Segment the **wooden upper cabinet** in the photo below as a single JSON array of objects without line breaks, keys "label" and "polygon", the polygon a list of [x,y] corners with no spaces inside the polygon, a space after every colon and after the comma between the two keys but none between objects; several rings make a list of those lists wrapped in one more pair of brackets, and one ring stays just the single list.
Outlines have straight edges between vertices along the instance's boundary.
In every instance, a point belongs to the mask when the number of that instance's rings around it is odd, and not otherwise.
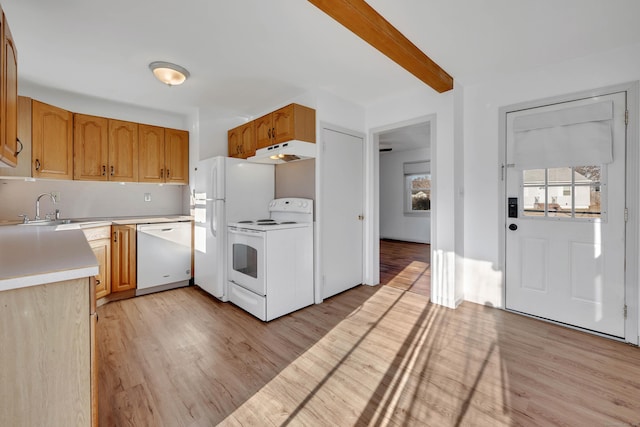
[{"label": "wooden upper cabinet", "polygon": [[259,149],[283,142],[294,140],[316,143],[315,122],[315,110],[298,104],[290,104],[271,113],[261,117],[255,120],[256,144],[256,148]]},{"label": "wooden upper cabinet", "polygon": [[189,131],[171,129],[146,125],[140,125],[139,148],[139,182],[169,183],[188,184],[189,178]]},{"label": "wooden upper cabinet", "polygon": [[136,225],[112,225],[111,284],[111,292],[119,292],[136,288],[136,277],[137,273],[136,264]]},{"label": "wooden upper cabinet", "polygon": [[165,129],[165,182],[177,184],[189,184],[189,135],[188,131],[172,129]]},{"label": "wooden upper cabinet", "polygon": [[108,119],[102,117],[98,117],[81,114],[74,114],[74,179],[79,180],[85,180],[104,181],[108,180],[108,171],[107,173],[109,148],[108,139]]},{"label": "wooden upper cabinet", "polygon": [[127,182],[134,182],[138,181],[138,123],[109,119],[109,163],[108,168],[109,180]]},{"label": "wooden upper cabinet", "polygon": [[165,179],[165,129],[161,127],[146,125],[139,125],[139,142],[138,177],[140,182],[153,182],[162,183]]},{"label": "wooden upper cabinet", "polygon": [[32,104],[32,177],[42,178],[73,179],[73,114],[66,110],[37,101],[33,99]]},{"label": "wooden upper cabinet", "polygon": [[244,124],[228,131],[228,152],[230,157],[234,157],[246,159],[247,158],[255,155],[256,148],[255,127],[255,120]]},{"label": "wooden upper cabinet", "polygon": [[273,117],[272,113],[270,113],[255,120],[254,121],[255,131],[256,149],[264,148],[274,144],[272,137]]},{"label": "wooden upper cabinet", "polygon": [[18,160],[18,154],[21,149],[18,143],[18,136],[17,132],[18,120],[18,106],[17,51],[4,13],[2,13],[2,21],[1,25],[2,39],[1,43],[2,49],[0,63],[1,75],[0,82],[1,87],[0,92],[0,121],[2,128],[0,135],[0,158],[4,163],[13,167],[17,166]]}]

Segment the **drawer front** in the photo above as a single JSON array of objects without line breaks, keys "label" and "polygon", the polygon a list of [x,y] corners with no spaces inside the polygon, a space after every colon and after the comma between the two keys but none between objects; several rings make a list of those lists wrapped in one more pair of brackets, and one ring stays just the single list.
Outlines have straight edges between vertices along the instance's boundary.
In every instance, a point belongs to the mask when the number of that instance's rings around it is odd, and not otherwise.
[{"label": "drawer front", "polygon": [[87,240],[88,241],[96,240],[101,239],[105,239],[103,238],[110,239],[111,237],[111,226],[102,226],[98,227],[81,229],[84,233]]},{"label": "drawer front", "polygon": [[229,282],[229,301],[253,315],[261,320],[266,321],[266,297],[254,293],[243,288],[235,283]]}]

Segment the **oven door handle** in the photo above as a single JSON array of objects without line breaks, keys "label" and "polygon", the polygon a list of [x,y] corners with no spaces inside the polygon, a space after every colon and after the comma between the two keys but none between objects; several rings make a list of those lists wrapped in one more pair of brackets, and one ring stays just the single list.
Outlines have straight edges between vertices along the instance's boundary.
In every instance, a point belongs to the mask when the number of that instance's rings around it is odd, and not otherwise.
[{"label": "oven door handle", "polygon": [[229,227],[228,231],[232,234],[254,236],[258,234],[262,233],[262,231],[242,228],[233,227]]}]

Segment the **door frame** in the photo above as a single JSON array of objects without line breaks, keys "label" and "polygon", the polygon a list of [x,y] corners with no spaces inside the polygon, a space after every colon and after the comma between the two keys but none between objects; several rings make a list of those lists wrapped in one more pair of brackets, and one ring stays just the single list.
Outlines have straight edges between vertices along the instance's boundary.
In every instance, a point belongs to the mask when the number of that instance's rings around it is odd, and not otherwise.
[{"label": "door frame", "polygon": [[367,262],[366,256],[367,232],[370,214],[367,210],[367,205],[368,185],[365,179],[367,168],[367,140],[365,134],[347,128],[321,121],[320,120],[317,136],[317,151],[315,169],[316,176],[315,183],[315,219],[314,236],[315,270],[314,302],[318,304],[323,302],[323,287],[324,285],[323,274],[324,269],[322,233],[323,227],[322,208],[323,184],[321,171],[324,165],[324,157],[323,155],[325,143],[324,136],[324,130],[328,130],[345,134],[362,139],[363,143],[363,169],[364,173],[362,177],[364,193],[363,196],[363,212],[364,216],[363,231],[363,266],[361,274],[363,284],[366,284],[365,273]]},{"label": "door frame", "polygon": [[[379,219],[380,205],[380,190],[379,137],[380,133],[422,123],[429,123],[430,129],[430,163],[431,185],[431,200],[436,200],[437,185],[436,138],[437,114],[430,114],[375,128],[369,130],[370,139],[365,148],[366,161],[365,165],[366,187],[365,242],[365,284],[372,285],[380,284],[380,223]],[[430,260],[434,260],[433,251],[437,246],[436,208],[430,211]],[[437,277],[437,265],[431,264],[431,277]],[[435,287],[431,286],[431,293],[430,300],[435,302],[434,295]]]},{"label": "door frame", "polygon": [[[638,103],[639,81],[634,81],[595,89],[551,97],[500,107],[499,112],[499,136],[498,163],[500,180],[498,181],[499,207],[498,223],[499,263],[502,274],[502,308],[509,311],[506,307],[506,243],[506,150],[507,144],[506,119],[507,113],[538,107],[619,92],[626,92],[629,120],[626,132],[626,188],[625,201],[628,212],[625,234],[625,256],[626,260],[625,281],[625,302],[627,309],[627,315],[625,321],[625,334],[624,341],[636,345],[640,345],[638,308],[640,304],[638,279],[639,275],[638,267],[639,217],[640,208],[638,194],[640,186],[638,170],[640,163],[638,144],[639,138],[638,116],[639,112]],[[558,322],[547,320],[553,323],[557,323],[570,328],[585,331],[584,329]],[[610,336],[591,331],[586,331],[594,334],[614,339]]]}]

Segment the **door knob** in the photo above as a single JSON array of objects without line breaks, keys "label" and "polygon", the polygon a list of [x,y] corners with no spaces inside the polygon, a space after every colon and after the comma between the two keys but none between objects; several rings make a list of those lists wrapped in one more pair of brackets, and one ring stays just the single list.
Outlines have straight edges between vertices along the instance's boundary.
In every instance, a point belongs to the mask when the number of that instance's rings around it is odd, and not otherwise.
[{"label": "door knob", "polygon": [[512,231],[518,230],[516,229],[518,228],[516,224],[510,224],[508,228]]}]

